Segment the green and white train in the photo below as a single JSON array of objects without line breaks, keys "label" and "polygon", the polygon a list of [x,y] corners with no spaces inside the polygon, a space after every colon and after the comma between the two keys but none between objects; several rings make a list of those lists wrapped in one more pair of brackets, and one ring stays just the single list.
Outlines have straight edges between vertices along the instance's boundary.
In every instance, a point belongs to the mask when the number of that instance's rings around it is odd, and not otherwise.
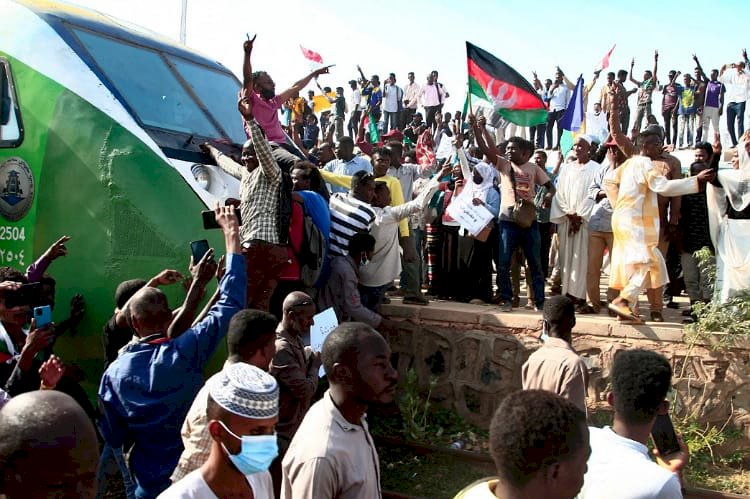
[{"label": "green and white train", "polygon": [[[66,317],[68,300],[76,293],[84,294],[88,312],[76,338],[61,338],[56,349],[63,358],[79,362],[95,384],[102,366],[101,327],[113,311],[113,294],[118,282],[137,277],[148,278],[164,268],[187,269],[190,240],[206,238],[221,253],[223,240],[217,231],[204,232],[199,211],[229,197],[238,197],[239,182],[215,168],[205,168],[199,144],[210,139],[242,144],[246,138],[235,104],[240,81],[221,64],[151,32],[115,20],[100,13],[57,2],[36,0],[0,1],[0,264],[23,269],[61,235],[70,235],[69,253],[49,270],[58,281],[56,320]],[[180,289],[169,291],[172,307],[182,295]]]}]

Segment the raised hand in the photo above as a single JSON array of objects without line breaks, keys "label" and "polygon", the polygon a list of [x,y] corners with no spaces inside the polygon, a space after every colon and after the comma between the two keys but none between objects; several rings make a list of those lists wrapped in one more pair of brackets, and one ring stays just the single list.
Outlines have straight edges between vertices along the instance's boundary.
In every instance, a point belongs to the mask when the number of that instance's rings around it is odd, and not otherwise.
[{"label": "raised hand", "polygon": [[634,58],[633,57],[631,60],[631,65],[630,63],[631,71],[634,66],[635,62]]},{"label": "raised hand", "polygon": [[62,377],[65,371],[65,366],[57,356],[51,355],[41,366],[39,370],[39,374],[41,381],[41,389],[49,390],[54,389]]},{"label": "raised hand", "polygon": [[658,55],[658,50],[655,50],[654,53],[654,59],[657,60],[658,60],[659,54]]},{"label": "raised hand", "polygon": [[314,71],[313,72],[314,77],[316,77],[322,74],[329,74],[329,69],[336,65],[329,65],[320,68]]},{"label": "raised hand", "polygon": [[181,273],[175,270],[169,269],[163,270],[152,279],[152,282],[157,285],[170,285],[176,283],[184,278]]},{"label": "raised hand", "polygon": [[239,222],[235,212],[234,206],[220,206],[217,201],[214,211],[215,213],[215,218],[220,227],[223,229],[225,233],[234,230],[239,230]]},{"label": "raised hand", "polygon": [[438,173],[438,177],[436,178],[442,178],[446,176],[450,175],[453,167],[452,166],[449,162],[446,162],[442,167],[442,168]]},{"label": "raised hand", "polygon": [[246,121],[250,121],[254,118],[253,113],[253,107],[248,95],[247,89],[243,87],[240,92],[238,103],[238,109],[240,113]]},{"label": "raised hand", "polygon": [[721,154],[722,150],[722,147],[720,137],[720,133],[715,131],[714,136],[714,140],[712,144],[712,149],[714,154]]},{"label": "raised hand", "polygon": [[199,284],[205,285],[215,274],[217,265],[213,258],[214,252],[213,248],[210,248],[204,255],[198,263],[191,267],[191,270],[193,281]]},{"label": "raised hand", "polygon": [[74,322],[74,324],[78,324],[82,320],[85,315],[86,310],[85,305],[85,301],[83,295],[79,294],[75,294],[71,299],[70,306],[70,317]]},{"label": "raised hand", "polygon": [[44,256],[50,260],[54,260],[60,257],[67,255],[67,249],[65,243],[71,239],[70,236],[62,236],[45,251]]},{"label": "raised hand", "polygon": [[251,39],[249,38],[249,34],[247,40],[243,42],[243,48],[246,53],[248,53],[252,52],[253,47],[255,39],[257,38],[257,34]]},{"label": "raised hand", "polygon": [[463,142],[464,138],[462,133],[460,123],[454,122],[451,125],[453,133],[453,139],[452,143],[458,150],[463,146]]}]

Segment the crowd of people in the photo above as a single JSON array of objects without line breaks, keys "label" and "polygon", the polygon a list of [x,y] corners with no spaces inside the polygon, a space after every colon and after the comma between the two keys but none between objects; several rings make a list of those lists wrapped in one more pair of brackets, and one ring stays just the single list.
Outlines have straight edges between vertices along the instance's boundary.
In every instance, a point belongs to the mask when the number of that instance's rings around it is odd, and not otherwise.
[{"label": "crowd of people", "polygon": [[[571,83],[558,67],[556,79],[533,83],[549,109],[547,122],[504,139],[506,125],[491,128],[485,115],[442,112],[449,94],[434,70],[420,86],[411,72],[403,90],[391,73],[381,87],[378,75],[350,80],[351,93],[321,87],[325,111],[316,114],[320,95],[298,95],[329,68],[315,70],[278,95],[270,74],[252,68],[253,39],[244,43],[243,84],[237,105],[249,139],[237,152],[225,144],[205,143],[206,163],[239,180],[239,198],[214,207],[214,217],[224,236],[224,256],[212,248],[189,266],[189,278],[168,268],[149,280],[124,280],[114,292],[115,311],[104,327],[105,370],[99,385],[96,409],[53,350],[57,336],[78,326],[86,310],[82,297],[73,298],[69,320],[37,328],[29,313],[37,305],[54,305],[55,281],[46,270],[67,252],[67,236],[57,241],[24,272],[3,266],[0,275],[0,493],[10,497],[93,497],[108,468],[118,468],[127,497],[375,498],[382,495],[378,454],[364,416],[371,405],[392,403],[398,379],[387,340],[379,333],[395,326],[380,307],[399,294],[406,305],[429,306],[431,297],[480,304],[498,304],[504,313],[520,306],[521,273],[526,277],[527,308],[543,311],[542,345],[522,367],[522,390],[508,395],[491,422],[490,445],[499,477],[469,485],[459,497],[681,497],[680,472],[687,461],[687,448],[651,462],[646,445],[657,415],[667,414],[672,371],[661,355],[643,350],[622,351],[615,357],[609,399],[615,413],[613,427],[595,428],[586,426],[587,367],[571,347],[576,314],[598,314],[606,306],[613,316],[638,322],[638,297],[646,289],[652,321],[661,321],[664,298],[677,296],[680,271],[691,303],[727,299],[750,287],[750,273],[741,271],[748,259],[750,135],[742,130],[744,106],[750,85],[743,61],[705,76],[696,56],[696,75],[678,86],[676,70],[662,86],[657,78],[658,54],[640,82],[629,72],[611,73],[593,112],[604,117],[600,134],[579,135],[548,171],[548,151],[560,147],[560,119],[570,100]],[[739,127],[731,136],[736,158],[731,169],[718,170],[722,149],[716,126],[726,98]],[[316,312],[332,308],[339,322],[318,351],[311,346],[310,331]],[[716,288],[712,290],[693,253],[705,246],[715,253],[718,266]],[[223,340],[228,353],[222,370],[204,382],[202,371]],[[184,304],[172,310],[160,286],[185,283]],[[679,159],[670,154],[676,143],[696,148],[685,179]],[[651,94],[664,91],[665,127],[651,113]],[[33,302],[10,302],[28,283],[41,283]],[[481,230],[469,227],[464,214],[473,210],[489,215]],[[638,91],[635,124],[630,128],[628,96]],[[599,292],[603,269],[610,274],[606,302]],[[204,299],[212,278],[219,280],[215,294]],[[674,115],[687,135],[675,135]],[[704,142],[712,123],[715,140]],[[637,89],[626,89],[628,74]]]}]

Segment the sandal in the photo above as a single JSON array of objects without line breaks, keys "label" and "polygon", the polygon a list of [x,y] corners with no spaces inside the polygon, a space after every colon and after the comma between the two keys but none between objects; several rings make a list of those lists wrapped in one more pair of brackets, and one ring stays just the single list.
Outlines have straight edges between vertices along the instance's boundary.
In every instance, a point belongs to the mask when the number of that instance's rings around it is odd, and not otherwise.
[{"label": "sandal", "polygon": [[630,320],[636,322],[634,323],[643,324],[643,320],[639,317],[634,314],[630,308],[626,305],[618,305],[614,303],[608,303],[608,309],[615,313],[619,317],[626,320]]}]

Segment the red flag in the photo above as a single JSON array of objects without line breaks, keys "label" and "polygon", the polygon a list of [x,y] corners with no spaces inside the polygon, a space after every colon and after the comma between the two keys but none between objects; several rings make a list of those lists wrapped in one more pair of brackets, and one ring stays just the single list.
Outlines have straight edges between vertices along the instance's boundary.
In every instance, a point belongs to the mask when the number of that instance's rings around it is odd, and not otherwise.
[{"label": "red flag", "polygon": [[615,48],[616,44],[615,44],[603,58],[600,62],[596,69],[600,71],[607,68],[609,65],[609,60]]},{"label": "red flag", "polygon": [[305,58],[314,62],[316,62],[320,64],[323,64],[323,60],[321,56],[317,53],[311,50],[307,49],[300,45],[300,48]]}]

